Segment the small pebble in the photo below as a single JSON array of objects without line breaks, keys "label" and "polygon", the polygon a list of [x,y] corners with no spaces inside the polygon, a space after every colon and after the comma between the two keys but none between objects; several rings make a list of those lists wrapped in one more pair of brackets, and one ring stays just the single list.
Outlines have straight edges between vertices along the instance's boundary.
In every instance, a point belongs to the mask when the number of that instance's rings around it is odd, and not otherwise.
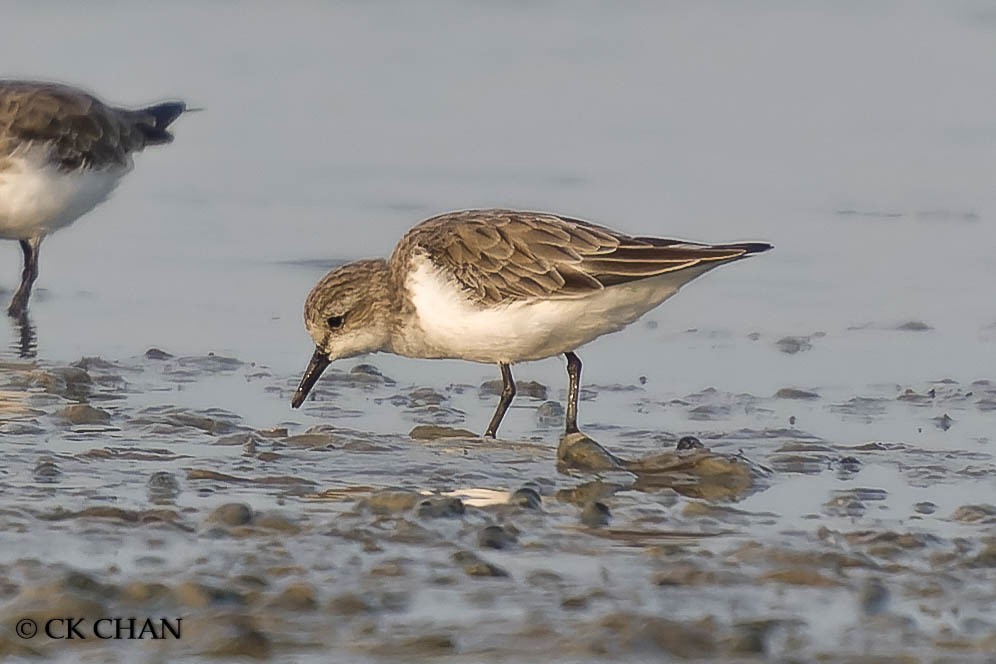
[{"label": "small pebble", "polygon": [[529,487],[524,487],[513,492],[509,498],[509,504],[515,505],[524,508],[537,510],[541,508],[542,504],[542,500],[540,495],[536,490]]},{"label": "small pebble", "polygon": [[107,411],[85,404],[73,404],[56,412],[54,416],[74,425],[99,424],[106,424],[110,422],[111,416]]},{"label": "small pebble", "polygon": [[211,523],[218,523],[230,526],[239,526],[249,524],[253,519],[253,511],[247,504],[241,503],[227,503],[218,507],[207,517],[207,521]]},{"label": "small pebble", "polygon": [[441,518],[461,516],[465,514],[466,509],[463,503],[459,498],[451,497],[436,497],[425,499],[418,504],[416,510],[416,515],[422,518]]},{"label": "small pebble", "polygon": [[178,480],[172,472],[166,471],[155,471],[148,479],[146,485],[148,495],[151,502],[156,503],[172,502],[175,497],[180,493],[180,485]]},{"label": "small pebble", "polygon": [[867,615],[873,615],[881,613],[886,609],[890,598],[890,593],[882,581],[877,578],[870,578],[863,587],[859,596],[859,601],[863,611]]},{"label": "small pebble", "polygon": [[481,529],[478,534],[478,545],[484,548],[500,549],[505,549],[517,542],[516,536],[501,526],[497,525],[490,525]]},{"label": "small pebble", "polygon": [[703,443],[695,436],[684,436],[677,441],[676,450],[704,449],[705,447]]},{"label": "small pebble", "polygon": [[482,559],[474,553],[466,550],[462,550],[455,553],[451,556],[452,561],[461,566],[466,574],[470,576],[487,577],[505,577],[509,576],[507,571]]},{"label": "small pebble", "polygon": [[270,606],[291,611],[309,611],[317,608],[317,602],[315,590],[311,585],[304,583],[295,583],[286,588],[270,602]]},{"label": "small pebble", "polygon": [[37,463],[33,471],[33,475],[36,481],[50,483],[55,481],[62,473],[55,461],[49,457],[42,457]]},{"label": "small pebble", "polygon": [[536,412],[537,418],[541,424],[559,425],[563,422],[564,414],[564,410],[561,404],[556,401],[546,401],[537,407]]},{"label": "small pebble", "polygon": [[857,472],[861,466],[860,460],[853,456],[845,456],[839,460],[839,465],[841,469],[851,472]]},{"label": "small pebble", "polygon": [[164,360],[172,359],[174,355],[154,347],[147,350],[145,354],[146,359],[163,361]]},{"label": "small pebble", "polygon": [[585,506],[581,513],[580,519],[583,524],[592,528],[596,528],[607,525],[611,519],[611,514],[608,506],[601,502],[595,501]]}]

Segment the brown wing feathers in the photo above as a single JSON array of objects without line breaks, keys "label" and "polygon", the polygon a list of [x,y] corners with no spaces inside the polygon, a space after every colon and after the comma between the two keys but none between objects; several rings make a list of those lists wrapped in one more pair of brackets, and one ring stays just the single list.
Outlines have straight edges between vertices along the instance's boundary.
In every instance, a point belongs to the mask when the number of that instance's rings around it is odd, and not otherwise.
[{"label": "brown wing feathers", "polygon": [[759,243],[709,246],[662,238],[631,237],[582,221],[548,214],[495,210],[474,210],[446,214],[426,221],[412,230],[399,246],[398,254],[417,248],[452,274],[479,301],[494,303],[518,299],[580,296],[610,286],[696,266],[703,263],[729,261],[771,247]]}]

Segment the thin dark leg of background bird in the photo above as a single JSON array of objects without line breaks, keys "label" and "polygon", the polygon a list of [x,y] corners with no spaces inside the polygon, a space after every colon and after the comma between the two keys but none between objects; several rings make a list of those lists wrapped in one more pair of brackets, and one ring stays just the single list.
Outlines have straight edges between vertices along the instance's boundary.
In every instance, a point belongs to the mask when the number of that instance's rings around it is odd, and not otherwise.
[{"label": "thin dark leg of background bird", "polygon": [[38,261],[41,238],[32,239],[19,241],[24,257],[24,266],[22,272],[21,282],[11,301],[8,311],[9,315],[16,318],[26,313],[27,305],[33,284],[38,275]]},{"label": "thin dark leg of background bird", "polygon": [[577,355],[573,352],[566,352],[565,356],[567,360],[567,370],[569,377],[568,402],[566,412],[566,434],[576,433],[579,431],[577,423],[577,417],[580,382],[580,377],[582,365],[581,361]]},{"label": "thin dark leg of background bird", "polygon": [[506,363],[499,363],[503,382],[503,386],[499,402],[496,410],[488,426],[484,436],[494,438],[496,437],[496,432],[516,393],[516,386],[510,369],[510,365]]}]

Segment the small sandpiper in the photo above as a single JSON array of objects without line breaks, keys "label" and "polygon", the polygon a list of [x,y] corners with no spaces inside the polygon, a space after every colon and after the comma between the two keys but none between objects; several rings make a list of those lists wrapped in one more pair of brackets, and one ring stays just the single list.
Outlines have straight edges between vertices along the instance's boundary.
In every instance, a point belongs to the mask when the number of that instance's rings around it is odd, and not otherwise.
[{"label": "small sandpiper", "polygon": [[768,243],[752,242],[712,245],[652,237],[634,237],[581,220],[546,213],[493,209],[450,212],[419,223],[402,238],[389,259],[361,260],[332,270],[310,291],[305,304],[305,326],[317,347],[291,403],[297,409],[331,361],[379,351],[415,358],[458,359],[499,365],[503,383],[500,401],[484,435],[493,438],[516,392],[510,365],[564,354],[569,378],[566,433],[578,433],[577,415],[581,362],[574,350],[604,334],[619,331],[676,293],[685,284],[715,267],[772,249]]},{"label": "small sandpiper", "polygon": [[77,88],[55,83],[17,80],[0,80],[0,239],[18,240],[24,255],[24,265],[20,285],[13,297],[8,310],[10,316],[19,317],[25,314],[32,286],[38,274],[38,258],[40,245],[45,236],[67,226],[105,200],[133,165],[132,154],[148,146],[169,143],[173,138],[166,128],[187,109],[183,102],[171,101],[135,110],[114,107]]}]

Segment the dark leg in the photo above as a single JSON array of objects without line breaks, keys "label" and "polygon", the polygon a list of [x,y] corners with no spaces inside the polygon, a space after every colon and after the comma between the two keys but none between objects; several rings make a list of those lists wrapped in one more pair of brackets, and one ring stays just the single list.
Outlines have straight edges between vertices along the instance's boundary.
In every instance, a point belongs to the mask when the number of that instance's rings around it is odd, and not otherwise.
[{"label": "dark leg", "polygon": [[567,370],[569,377],[568,402],[566,412],[566,434],[576,433],[579,431],[577,423],[577,416],[580,382],[580,376],[582,364],[578,356],[573,352],[566,352],[565,356],[567,360]]},{"label": "dark leg", "polygon": [[20,317],[26,310],[32,286],[38,275],[38,260],[41,237],[28,240],[21,240],[20,244],[24,257],[24,266],[22,272],[21,282],[11,301],[8,311],[9,316]]},{"label": "dark leg", "polygon": [[516,393],[516,386],[510,370],[510,365],[505,363],[499,363],[503,382],[503,386],[499,402],[496,410],[492,418],[484,435],[486,437],[495,438],[497,429],[509,407]]}]

